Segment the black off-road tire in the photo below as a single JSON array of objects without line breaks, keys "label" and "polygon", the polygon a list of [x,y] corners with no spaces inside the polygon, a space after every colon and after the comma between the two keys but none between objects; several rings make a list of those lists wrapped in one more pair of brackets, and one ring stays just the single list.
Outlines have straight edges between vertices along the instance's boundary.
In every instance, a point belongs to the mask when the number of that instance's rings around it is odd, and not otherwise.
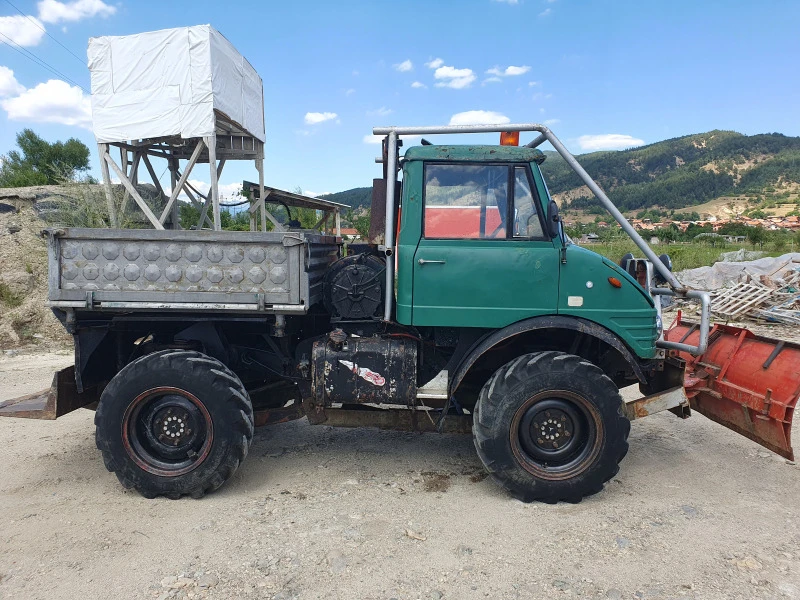
[{"label": "black off-road tire", "polygon": [[498,369],[483,387],[476,406],[473,425],[473,436],[478,455],[493,479],[520,500],[527,502],[536,500],[551,503],[562,501],[574,503],[601,490],[606,482],[617,474],[620,462],[627,453],[630,426],[618,388],[599,368],[581,357],[553,351],[544,351],[521,356]]},{"label": "black off-road tire", "polygon": [[112,379],[102,394],[95,417],[97,447],[101,452],[106,468],[115,474],[124,487],[134,489],[148,499],[162,495],[175,500],[186,494],[197,499],[218,488],[231,477],[248,452],[253,437],[254,425],[252,405],[244,386],[237,376],[221,362],[199,352],[179,349],[171,349],[148,354],[127,365]]}]

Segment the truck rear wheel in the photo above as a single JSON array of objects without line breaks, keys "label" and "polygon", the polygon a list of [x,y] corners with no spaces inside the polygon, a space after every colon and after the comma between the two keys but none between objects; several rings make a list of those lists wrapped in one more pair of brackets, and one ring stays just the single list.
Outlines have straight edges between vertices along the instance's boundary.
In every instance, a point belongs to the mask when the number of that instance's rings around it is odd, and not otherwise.
[{"label": "truck rear wheel", "polygon": [[114,472],[124,487],[135,489],[148,499],[161,495],[175,499],[187,494],[198,498],[222,485],[234,472],[246,456],[253,437],[253,410],[247,393],[239,378],[222,363],[199,352],[182,350],[165,350],[143,356],[123,368],[111,381],[102,394],[95,417],[97,446],[109,471]]},{"label": "truck rear wheel", "polygon": [[553,351],[523,355],[497,370],[482,389],[475,411],[473,430],[474,441],[479,457],[494,479],[516,497],[526,502],[536,500],[551,503],[561,501],[578,502],[584,497],[598,492],[619,471],[619,463],[627,452],[630,423],[625,415],[622,399],[616,386],[598,367],[580,357]]}]

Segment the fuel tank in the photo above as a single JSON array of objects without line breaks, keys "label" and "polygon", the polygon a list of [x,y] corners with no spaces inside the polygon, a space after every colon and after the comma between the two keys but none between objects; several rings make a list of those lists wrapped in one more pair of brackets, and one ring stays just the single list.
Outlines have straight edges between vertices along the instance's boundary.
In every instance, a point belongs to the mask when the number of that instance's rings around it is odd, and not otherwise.
[{"label": "fuel tank", "polygon": [[312,382],[314,398],[317,403],[329,406],[333,403],[367,403],[413,405],[416,398],[417,345],[415,341],[403,338],[381,337],[363,338],[346,334],[341,330],[334,330],[326,339],[314,343],[312,354]]}]

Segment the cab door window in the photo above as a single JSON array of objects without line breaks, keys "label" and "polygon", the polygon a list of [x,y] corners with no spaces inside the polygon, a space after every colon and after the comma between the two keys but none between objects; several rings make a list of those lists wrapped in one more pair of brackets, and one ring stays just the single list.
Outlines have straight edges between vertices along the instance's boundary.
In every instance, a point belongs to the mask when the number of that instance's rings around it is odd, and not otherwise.
[{"label": "cab door window", "polygon": [[425,169],[424,237],[430,239],[501,239],[507,237],[507,227],[509,175],[509,167],[504,165],[435,164],[428,164]]}]

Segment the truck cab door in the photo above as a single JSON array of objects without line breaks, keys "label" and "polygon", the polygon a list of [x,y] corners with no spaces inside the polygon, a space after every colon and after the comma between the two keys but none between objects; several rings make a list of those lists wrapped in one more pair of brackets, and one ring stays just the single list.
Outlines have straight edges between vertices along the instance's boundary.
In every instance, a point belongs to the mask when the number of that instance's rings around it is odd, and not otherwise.
[{"label": "truck cab door", "polygon": [[412,325],[430,325],[498,328],[529,317],[556,313],[558,300],[559,265],[559,242],[546,237],[543,215],[548,199],[537,168],[538,186],[530,164],[492,164],[430,162],[423,165],[422,222],[421,236],[413,258],[413,268]]}]

